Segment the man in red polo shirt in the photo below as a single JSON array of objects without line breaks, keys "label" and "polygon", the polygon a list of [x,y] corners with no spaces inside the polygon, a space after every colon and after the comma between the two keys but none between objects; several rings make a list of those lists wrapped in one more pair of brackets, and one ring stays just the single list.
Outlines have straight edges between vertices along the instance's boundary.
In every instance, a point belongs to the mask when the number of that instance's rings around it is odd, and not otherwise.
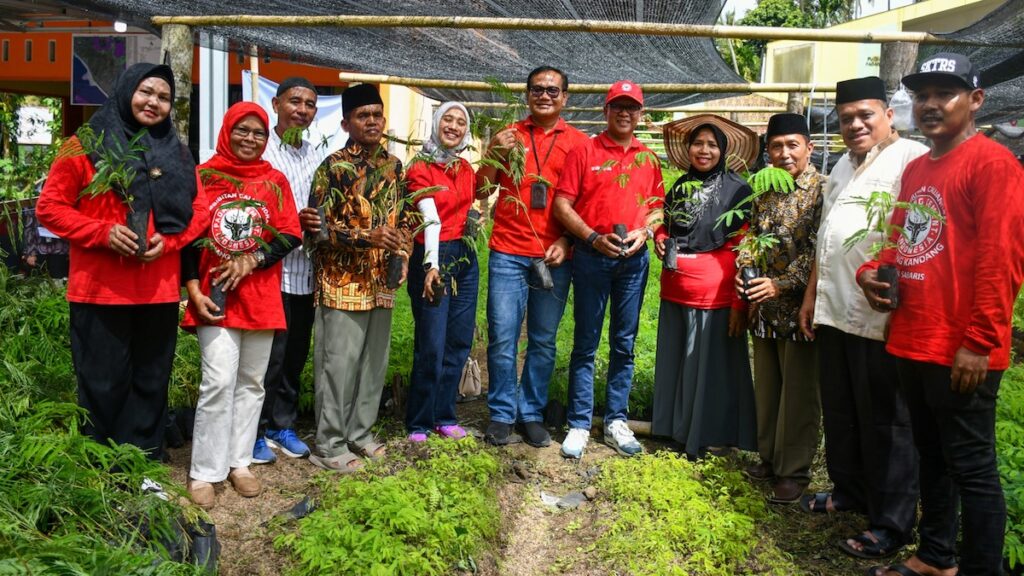
[{"label": "man in red polo shirt", "polygon": [[[488,401],[491,419],[484,438],[495,446],[520,441],[512,427],[517,423],[527,444],[537,447],[550,445],[550,436],[542,423],[549,382],[554,368],[557,330],[563,314],[571,277],[570,267],[566,259],[569,246],[561,226],[551,215],[552,196],[568,152],[589,140],[586,135],[566,123],[559,115],[568,98],[568,77],[558,69],[542,66],[532,71],[527,78],[527,101],[531,115],[495,135],[488,147],[487,156],[504,163],[503,171],[483,164],[478,171],[478,197],[482,198],[498,191],[490,245],[487,314],[489,336],[488,353],[489,388]],[[525,175],[516,183],[509,165],[509,151],[519,142],[524,147]],[[517,366],[518,346],[524,314],[527,320],[527,349],[521,381],[517,386]],[[546,265],[551,277],[551,286],[546,288],[531,270]]]},{"label": "man in red polo shirt", "polygon": [[631,456],[643,450],[626,424],[628,401],[633,375],[634,345],[649,267],[647,240],[653,236],[653,228],[661,219],[661,207],[664,194],[660,165],[655,154],[632,136],[644,107],[641,86],[629,81],[618,81],[610,88],[605,101],[606,130],[569,154],[556,189],[554,215],[575,238],[573,271],[575,334],[570,363],[569,402],[569,432],[562,444],[561,452],[564,457],[581,458],[589,438],[593,408],[594,359],[609,298],[612,306],[609,334],[609,361],[607,377],[604,441],[623,455]]},{"label": "man in red polo shirt", "polygon": [[[899,298],[891,317],[886,351],[898,358],[898,371],[908,407],[919,457],[921,513],[918,529],[921,541],[915,554],[904,563],[870,570],[875,576],[909,575],[1001,575],[1006,508],[997,468],[994,436],[996,400],[1002,373],[1009,366],[1012,310],[1024,273],[1024,246],[1020,241],[1024,219],[1024,172],[1009,150],[978,133],[973,118],[985,100],[973,64],[961,54],[939,53],[922,62],[917,73],[904,77],[902,83],[913,91],[914,122],[932,143],[932,151],[910,162],[903,173],[899,201],[928,206],[942,217],[896,208],[890,221],[904,230],[892,236],[897,246],[882,253],[880,263],[895,264],[899,272]],[[877,280],[877,261],[862,265],[856,277],[873,309],[886,312],[893,303],[878,292],[890,286]],[[958,510],[964,526],[959,567],[957,561]]]}]

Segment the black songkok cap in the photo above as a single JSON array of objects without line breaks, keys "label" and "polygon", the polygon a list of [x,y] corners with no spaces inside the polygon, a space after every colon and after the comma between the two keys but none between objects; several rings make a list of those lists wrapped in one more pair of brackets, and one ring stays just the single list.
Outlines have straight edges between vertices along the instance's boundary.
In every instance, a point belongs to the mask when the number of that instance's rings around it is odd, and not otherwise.
[{"label": "black songkok cap", "polygon": [[836,87],[836,95],[835,104],[837,105],[864,100],[873,99],[880,100],[885,104],[887,100],[884,82],[877,76],[865,77],[837,82]]},{"label": "black songkok cap", "polygon": [[809,139],[810,135],[807,124],[807,120],[803,115],[792,113],[779,113],[770,117],[766,133],[766,140],[778,135],[801,134]]},{"label": "black songkok cap", "polygon": [[289,90],[296,87],[306,88],[316,94],[316,88],[309,80],[303,77],[288,77],[282,81],[279,85],[276,93],[276,97],[280,97]]},{"label": "black songkok cap", "polygon": [[376,104],[384,105],[377,88],[371,84],[359,84],[345,89],[342,94],[342,105],[343,115],[347,116],[354,109],[364,106]]}]

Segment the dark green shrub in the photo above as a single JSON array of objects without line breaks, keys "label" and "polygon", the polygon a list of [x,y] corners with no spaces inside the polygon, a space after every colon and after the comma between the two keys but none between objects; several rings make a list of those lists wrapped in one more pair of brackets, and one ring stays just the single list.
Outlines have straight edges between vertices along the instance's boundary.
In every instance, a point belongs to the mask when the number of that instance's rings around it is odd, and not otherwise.
[{"label": "dark green shrub", "polygon": [[[0,574],[197,574],[195,567],[169,562],[159,541],[172,541],[183,512],[193,521],[196,513],[181,509],[176,503],[184,490],[170,483],[168,468],[150,460],[134,446],[103,446],[78,433],[85,414],[74,404],[75,382],[69,351],[68,312],[61,285],[41,278],[22,279],[0,271],[0,463]],[[144,477],[160,482],[173,497],[167,501],[140,490]]]}]

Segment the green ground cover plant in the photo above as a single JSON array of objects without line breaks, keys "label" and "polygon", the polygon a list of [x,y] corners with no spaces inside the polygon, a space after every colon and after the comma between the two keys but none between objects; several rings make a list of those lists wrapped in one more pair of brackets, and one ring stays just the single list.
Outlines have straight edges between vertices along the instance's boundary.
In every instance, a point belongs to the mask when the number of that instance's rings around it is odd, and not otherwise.
[{"label": "green ground cover plant", "polygon": [[[428,576],[452,573],[453,568],[474,570],[473,555],[495,537],[499,523],[496,485],[500,469],[499,461],[470,438],[458,441],[432,437],[412,461],[397,465],[400,469],[372,466],[365,472],[352,476],[320,475],[316,481],[322,495],[319,509],[299,522],[298,528],[275,537],[275,547],[289,550],[295,561],[291,575],[339,574]],[[400,457],[392,450],[387,466],[395,467]]]},{"label": "green ground cover plant", "polygon": [[721,460],[713,458],[694,463],[674,453],[660,452],[653,455],[637,458],[606,460],[597,481],[600,493],[614,505],[604,522],[605,529],[592,548],[614,569],[638,576],[691,575],[722,576],[737,574],[792,574],[798,571],[757,529],[770,515],[764,498],[738,471],[727,469]]},{"label": "green ground cover plant", "polygon": [[[139,575],[199,574],[198,568],[169,561],[168,553],[159,542],[173,542],[181,520],[194,521],[197,513],[176,504],[184,489],[171,483],[167,467],[150,460],[134,446],[102,446],[78,432],[86,414],[74,404],[75,381],[70,354],[67,306],[62,285],[46,279],[14,277],[0,268],[0,462],[0,574]],[[171,496],[167,501],[141,490],[144,477],[160,482]]]},{"label": "green ground cover plant", "polygon": [[1001,384],[996,413],[996,443],[998,463],[1001,481],[1005,495],[1008,513],[1004,555],[1008,560],[1012,569],[1024,565],[1024,365],[1015,364],[1005,372]]}]

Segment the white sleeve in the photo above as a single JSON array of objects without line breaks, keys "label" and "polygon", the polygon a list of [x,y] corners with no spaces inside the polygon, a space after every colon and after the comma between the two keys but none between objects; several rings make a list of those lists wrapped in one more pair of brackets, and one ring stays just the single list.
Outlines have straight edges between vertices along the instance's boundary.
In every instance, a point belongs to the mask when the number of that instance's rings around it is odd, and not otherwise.
[{"label": "white sleeve", "polygon": [[431,268],[439,268],[439,239],[442,225],[433,198],[427,198],[417,201],[416,205],[423,217],[423,221],[426,226],[423,232],[425,253],[424,259],[425,263],[429,263]]}]

